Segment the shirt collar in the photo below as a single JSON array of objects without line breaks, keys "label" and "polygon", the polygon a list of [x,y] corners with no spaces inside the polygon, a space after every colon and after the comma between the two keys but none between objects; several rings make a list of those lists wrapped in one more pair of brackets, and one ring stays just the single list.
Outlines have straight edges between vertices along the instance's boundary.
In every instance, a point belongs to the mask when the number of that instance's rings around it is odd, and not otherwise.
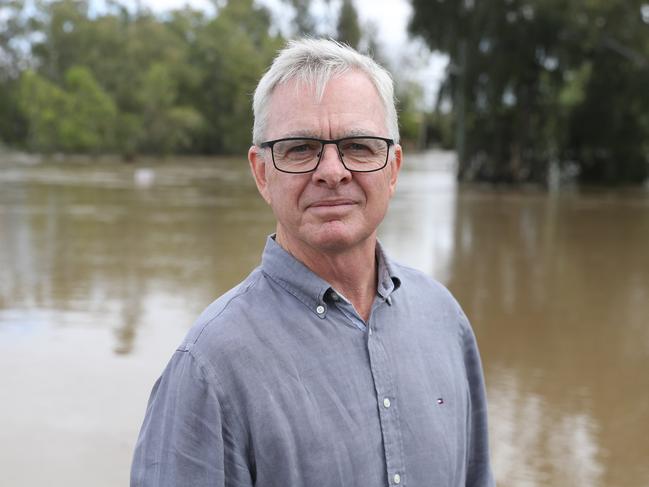
[{"label": "shirt collar", "polygon": [[394,271],[394,266],[379,241],[377,241],[376,250],[376,256],[378,264],[378,274],[377,293],[383,298],[389,300],[392,293],[399,288],[401,284],[401,280]]},{"label": "shirt collar", "polygon": [[[269,277],[307,306],[311,311],[322,318],[326,315],[327,305],[325,301],[325,295],[332,289],[331,285],[314,273],[280,246],[275,240],[275,234],[268,237],[263,254],[261,267],[264,274]],[[390,296],[400,285],[401,281],[394,271],[394,267],[377,240],[376,253],[378,261],[378,277],[377,294],[390,303]]]}]

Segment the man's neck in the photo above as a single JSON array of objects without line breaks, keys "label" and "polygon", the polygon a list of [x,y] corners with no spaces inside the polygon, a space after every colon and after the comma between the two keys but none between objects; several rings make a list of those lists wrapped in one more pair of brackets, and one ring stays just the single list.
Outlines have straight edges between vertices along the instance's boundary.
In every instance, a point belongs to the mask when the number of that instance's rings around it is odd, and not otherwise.
[{"label": "man's neck", "polygon": [[362,319],[367,322],[369,318],[377,287],[376,250],[376,236],[374,235],[358,245],[343,251],[323,251],[302,245],[296,245],[278,233],[276,240],[278,244],[317,275],[330,284],[338,292],[351,302]]}]

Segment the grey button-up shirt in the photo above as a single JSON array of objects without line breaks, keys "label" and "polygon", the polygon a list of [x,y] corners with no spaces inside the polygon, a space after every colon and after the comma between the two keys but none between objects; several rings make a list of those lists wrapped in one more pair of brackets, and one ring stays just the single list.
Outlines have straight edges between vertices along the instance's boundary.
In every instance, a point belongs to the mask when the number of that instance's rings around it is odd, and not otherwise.
[{"label": "grey button-up shirt", "polygon": [[131,486],[290,486],[493,486],[488,450],[485,396],[481,366],[475,339],[467,319],[447,290],[424,274],[389,261],[378,246],[378,286],[369,321],[364,322],[345,298],[269,238],[260,265],[246,280],[210,305],[197,321],[154,386],[134,456],[131,477]]}]

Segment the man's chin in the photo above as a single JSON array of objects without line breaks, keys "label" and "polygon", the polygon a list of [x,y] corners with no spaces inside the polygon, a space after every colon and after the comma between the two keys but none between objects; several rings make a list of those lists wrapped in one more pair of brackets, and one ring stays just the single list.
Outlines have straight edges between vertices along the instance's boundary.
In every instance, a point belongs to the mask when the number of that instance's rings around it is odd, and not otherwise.
[{"label": "man's chin", "polygon": [[357,246],[368,238],[351,228],[341,221],[331,221],[323,224],[315,231],[309,235],[309,242],[311,246],[324,252],[331,252],[340,253],[351,249]]}]

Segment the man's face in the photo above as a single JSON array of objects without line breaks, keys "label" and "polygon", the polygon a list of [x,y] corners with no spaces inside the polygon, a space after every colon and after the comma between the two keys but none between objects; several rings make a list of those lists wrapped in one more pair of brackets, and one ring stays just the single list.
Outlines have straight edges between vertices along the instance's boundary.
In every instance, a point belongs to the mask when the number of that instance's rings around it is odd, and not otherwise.
[{"label": "man's face", "polygon": [[[386,213],[389,200],[394,192],[401,161],[401,147],[397,145],[391,149],[388,165],[380,171],[368,173],[353,173],[344,168],[334,145],[326,145],[320,162],[315,172],[303,174],[290,174],[277,171],[273,164],[270,149],[260,149],[254,146],[249,150],[249,160],[259,191],[271,207],[277,220],[277,240],[290,251],[307,252],[338,252],[348,250],[375,238],[377,228]],[[336,139],[353,135],[368,135],[388,137],[385,112],[378,94],[370,80],[361,72],[349,72],[328,82],[322,100],[317,102],[312,87],[293,81],[277,86],[271,97],[265,140],[273,140],[286,137],[303,136],[327,139]]]}]

